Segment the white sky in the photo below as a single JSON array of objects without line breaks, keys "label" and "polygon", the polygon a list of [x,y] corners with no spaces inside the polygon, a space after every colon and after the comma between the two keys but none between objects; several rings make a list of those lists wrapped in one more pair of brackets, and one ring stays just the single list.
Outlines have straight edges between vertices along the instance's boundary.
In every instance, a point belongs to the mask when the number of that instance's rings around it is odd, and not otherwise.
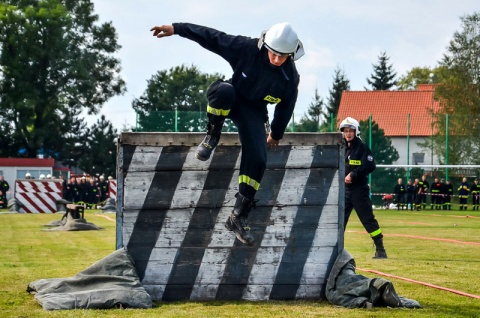
[{"label": "white sky", "polygon": [[[150,0],[93,0],[95,13],[99,15],[100,22],[111,21],[117,31],[121,49],[118,55],[122,64],[122,75],[127,84],[127,94],[113,98],[103,106],[101,113],[119,130],[125,125],[135,126],[135,113],[131,106],[132,100],[141,96],[146,88],[147,81],[159,70],[166,70],[182,64],[197,66],[201,72],[212,74],[218,72],[229,78],[232,72],[227,62],[193,42],[178,36],[160,39],[154,38],[149,30],[152,26],[180,22],[189,22],[212,27],[227,33],[258,37],[262,31],[279,22],[290,22],[304,45],[306,53],[296,64],[301,77],[297,105],[294,113],[296,121],[305,113],[313,99],[316,87],[325,101],[332,86],[334,71],[337,66],[344,70],[353,90],[363,90],[381,52],[385,51],[399,77],[414,67],[434,67],[441,58],[454,32],[461,29],[460,17],[480,10],[479,0],[361,0],[304,0],[290,1],[282,0],[270,1],[247,0],[241,1],[197,0],[156,1]],[[98,116],[89,116],[89,124],[95,122]]]}]

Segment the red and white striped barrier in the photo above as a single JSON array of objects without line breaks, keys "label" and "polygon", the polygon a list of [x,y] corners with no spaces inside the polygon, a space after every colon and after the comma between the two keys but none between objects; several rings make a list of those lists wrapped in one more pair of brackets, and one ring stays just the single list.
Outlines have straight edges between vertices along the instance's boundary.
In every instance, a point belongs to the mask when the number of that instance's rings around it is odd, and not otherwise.
[{"label": "red and white striped barrier", "polygon": [[15,182],[15,197],[20,203],[21,207],[19,208],[19,212],[34,213],[55,213],[57,209],[56,201],[62,199],[62,180],[17,180]]},{"label": "red and white striped barrier", "polygon": [[116,199],[117,195],[117,180],[110,179],[108,182],[108,193],[107,197],[109,198]]}]

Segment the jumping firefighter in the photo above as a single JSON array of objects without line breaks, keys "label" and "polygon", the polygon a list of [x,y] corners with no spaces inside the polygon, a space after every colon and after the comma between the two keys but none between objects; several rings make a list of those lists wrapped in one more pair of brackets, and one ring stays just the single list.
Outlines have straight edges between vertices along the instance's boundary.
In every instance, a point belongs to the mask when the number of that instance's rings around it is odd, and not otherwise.
[{"label": "jumping firefighter", "polygon": [[468,201],[467,201],[469,196],[470,190],[467,183],[467,179],[468,178],[464,177],[460,186],[458,189],[459,196],[460,210],[467,210]]},{"label": "jumping firefighter", "polygon": [[[208,122],[206,136],[196,149],[196,158],[203,161],[208,160],[219,142],[225,118],[230,118],[237,127],[242,149],[239,178],[239,191],[236,195],[236,200],[232,213],[225,222],[226,229],[233,231],[238,239],[244,244],[253,245],[254,238],[247,223],[247,219],[256,202],[254,198],[264,174],[267,157],[267,147],[276,147],[283,136],[286,127],[293,113],[298,94],[299,76],[294,62],[304,55],[303,46],[293,28],[287,23],[274,24],[269,30],[261,32],[260,38],[253,38],[229,35],[214,29],[188,23],[175,23],[171,25],[152,27],[153,35],[159,38],[175,34],[196,42],[206,49],[219,55],[229,63],[233,70],[232,78],[226,81],[218,80],[211,84],[207,91],[208,106],[207,111]],[[267,136],[265,125],[268,121],[267,104],[276,104],[270,131]]]},{"label": "jumping firefighter", "polygon": [[370,191],[368,183],[368,175],[373,172],[376,168],[375,160],[370,149],[360,138],[360,126],[357,120],[348,117],[341,122],[339,129],[343,133],[344,139],[347,145],[345,152],[345,207],[344,222],[345,230],[351,213],[354,208],[362,224],[373,240],[376,247],[376,251],[374,257],[379,259],[388,258],[383,243],[383,235],[379,225],[373,213],[372,204],[370,197]]}]

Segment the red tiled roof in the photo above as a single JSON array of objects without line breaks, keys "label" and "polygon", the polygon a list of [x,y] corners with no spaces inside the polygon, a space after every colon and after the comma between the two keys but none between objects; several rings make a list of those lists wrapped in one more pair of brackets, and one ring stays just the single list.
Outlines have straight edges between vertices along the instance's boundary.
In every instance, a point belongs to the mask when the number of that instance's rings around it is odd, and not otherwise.
[{"label": "red tiled roof", "polygon": [[344,91],[342,95],[337,118],[340,123],[345,117],[352,117],[358,120],[368,120],[369,116],[384,130],[386,136],[392,137],[408,135],[408,114],[410,114],[410,136],[431,136],[432,132],[432,115],[431,110],[437,111],[440,107],[438,102],[433,99],[433,85],[423,84],[425,85],[418,85],[418,90],[404,91]]},{"label": "red tiled roof", "polygon": [[43,159],[33,158],[0,158],[0,166],[8,166],[12,167],[16,166],[23,167],[53,167],[54,165],[54,159],[50,158]]}]

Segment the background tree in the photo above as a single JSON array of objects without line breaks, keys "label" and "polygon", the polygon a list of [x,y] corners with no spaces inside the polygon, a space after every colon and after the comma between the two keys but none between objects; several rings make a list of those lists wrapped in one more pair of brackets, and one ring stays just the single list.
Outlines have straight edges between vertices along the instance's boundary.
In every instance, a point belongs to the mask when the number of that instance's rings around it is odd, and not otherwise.
[{"label": "background tree", "polygon": [[434,68],[424,67],[414,67],[404,75],[399,78],[396,83],[398,90],[416,90],[419,83],[420,84],[439,84],[444,83],[449,79],[448,70],[444,67],[439,66]]},{"label": "background tree", "polygon": [[373,64],[374,71],[368,79],[367,77],[367,83],[371,86],[372,90],[389,90],[396,85],[395,78],[397,74],[394,72],[392,64],[388,64],[389,60],[389,57],[387,57],[386,52],[382,52],[379,57],[378,64]]},{"label": "background tree", "polygon": [[330,131],[331,132],[336,130],[335,124],[341,100],[342,93],[346,90],[350,90],[350,80],[346,76],[343,70],[338,67],[334,70],[334,74],[332,86],[329,90],[329,95],[327,99],[326,111],[323,113],[324,119],[324,123],[321,128],[321,131],[326,132]]},{"label": "background tree", "polygon": [[480,133],[479,115],[480,111],[480,11],[470,15],[466,15],[461,18],[463,30],[455,32],[443,58],[439,65],[448,70],[446,81],[436,89],[435,98],[441,102],[442,108],[436,115],[436,123],[437,133],[434,139],[434,148],[441,162],[446,162],[445,153],[445,137],[446,129],[445,116],[449,113],[449,164],[480,164],[480,148],[478,144],[478,137]]},{"label": "background tree", "polygon": [[104,177],[113,176],[115,179],[116,173],[116,164],[117,150],[116,143],[118,136],[118,132],[106,118],[103,114],[92,127],[86,132],[87,138],[87,144],[83,147],[84,152],[78,163],[78,167],[85,171],[86,171],[93,175],[98,174],[106,176]]},{"label": "background tree", "polygon": [[[384,130],[374,121],[372,121],[371,129],[372,143],[371,149],[375,159],[376,164],[391,164],[399,159],[399,155],[397,150],[392,144],[391,138],[385,136]],[[372,176],[375,175],[376,182],[370,186],[372,193],[385,193],[387,190],[389,194],[393,190],[389,188],[385,189],[385,185],[389,185],[393,188],[397,181],[398,177],[405,178],[404,170],[400,169],[382,169],[378,168],[373,172]],[[361,120],[360,125],[361,139],[368,145],[370,144],[369,120]],[[376,198],[376,204],[378,204],[378,198]]]},{"label": "background tree", "polygon": [[88,0],[81,1],[63,0],[13,0],[0,3],[0,124],[2,136],[9,147],[0,149],[0,155],[34,157],[43,152],[44,156],[65,160],[63,148],[69,135],[79,134],[75,129],[82,125],[82,110],[92,114],[97,114],[104,103],[111,97],[125,92],[125,84],[119,75],[120,71],[120,61],[112,55],[120,49],[115,31],[111,23],[97,24],[98,16],[93,13],[93,4]]},{"label": "background tree", "polygon": [[[147,80],[147,88],[141,97],[133,100],[132,106],[137,113],[138,119],[138,125],[141,131],[174,131],[176,122],[178,131],[204,131],[206,124],[206,116],[207,102],[206,93],[209,85],[214,81],[218,79],[224,79],[223,75],[217,73],[213,74],[209,74],[201,73],[196,66],[189,66],[182,65],[171,68],[169,71],[159,71],[153,75],[151,79]],[[175,119],[176,110],[178,115],[177,122]],[[228,124],[224,130],[230,131]]]},{"label": "background tree", "polygon": [[306,114],[305,112],[297,125],[296,123],[295,130],[297,132],[318,132],[320,125],[322,116],[324,112],[323,108],[324,102],[322,98],[318,93],[318,89],[315,89],[315,95],[312,102],[309,104],[309,108]]}]

